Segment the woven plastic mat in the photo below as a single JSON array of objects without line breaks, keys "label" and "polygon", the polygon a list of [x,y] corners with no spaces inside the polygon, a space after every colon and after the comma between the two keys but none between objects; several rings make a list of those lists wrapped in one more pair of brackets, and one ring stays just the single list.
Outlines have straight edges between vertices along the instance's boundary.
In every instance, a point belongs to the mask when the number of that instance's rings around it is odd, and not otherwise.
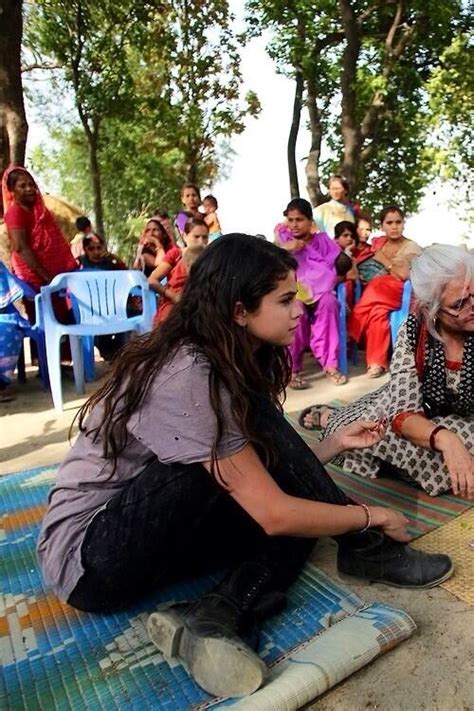
[{"label": "woven plastic mat", "polygon": [[[432,497],[427,494],[417,486],[399,480],[380,477],[375,479],[364,478],[355,473],[348,472],[330,463],[327,468],[335,482],[355,501],[361,501],[368,504],[390,507],[403,513],[408,519],[408,530],[413,539],[423,535],[443,525],[471,508],[473,503],[448,494]],[[306,430],[298,425],[298,411],[286,415],[288,420],[311,448],[319,441],[319,434],[314,431]],[[342,401],[337,401],[330,404],[340,406]]]},{"label": "woven plastic mat", "polygon": [[191,680],[181,662],[165,660],[149,640],[146,631],[147,616],[161,602],[195,599],[213,587],[217,578],[208,577],[174,586],[124,612],[105,616],[81,613],[62,603],[43,587],[35,556],[35,543],[49,488],[54,480],[56,468],[47,466],[0,478],[0,709],[7,711],[99,710],[164,709],[168,711],[233,706],[264,711],[288,711],[299,708],[378,656],[388,651],[410,635],[416,626],[405,612],[383,604],[367,604],[349,590],[334,581],[312,565],[307,566],[296,584],[289,590],[289,608],[263,625],[259,652],[269,668],[269,682],[253,696],[240,701],[211,698]]},{"label": "woven plastic mat", "polygon": [[441,586],[460,599],[474,606],[474,509],[471,509],[445,525],[421,537],[414,543],[415,547],[428,552],[442,552],[451,556],[455,565],[455,574]]}]

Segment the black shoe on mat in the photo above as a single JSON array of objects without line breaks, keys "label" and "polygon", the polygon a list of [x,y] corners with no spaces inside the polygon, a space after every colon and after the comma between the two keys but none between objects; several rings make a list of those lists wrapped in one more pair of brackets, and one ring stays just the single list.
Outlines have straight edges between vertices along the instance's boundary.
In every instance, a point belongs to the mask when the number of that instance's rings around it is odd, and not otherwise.
[{"label": "black shoe on mat", "polygon": [[454,568],[451,558],[444,554],[432,554],[411,548],[409,545],[395,542],[379,530],[370,530],[363,534],[348,534],[344,536],[338,537],[339,546],[337,562],[338,571],[341,575],[352,577],[371,582],[377,582],[397,587],[412,588],[429,588],[437,586],[446,580],[452,575]]}]

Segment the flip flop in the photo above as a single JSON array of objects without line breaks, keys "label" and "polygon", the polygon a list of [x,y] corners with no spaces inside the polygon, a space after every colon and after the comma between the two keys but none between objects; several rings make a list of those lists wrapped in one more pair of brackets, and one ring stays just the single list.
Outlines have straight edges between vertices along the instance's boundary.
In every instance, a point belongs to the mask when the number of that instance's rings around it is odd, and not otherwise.
[{"label": "flip flop", "polygon": [[385,374],[386,370],[385,368],[377,364],[374,364],[367,367],[367,374],[369,378],[374,379],[380,377]]},{"label": "flip flop", "polygon": [[[326,404],[317,404],[303,409],[300,414],[298,418],[298,422],[299,426],[305,429],[315,431],[320,431],[323,429],[320,423],[322,412],[328,410],[332,412],[336,409]],[[316,414],[318,416],[317,421],[317,425],[316,423],[311,426],[305,425],[305,419],[308,415],[312,415],[313,419]]]},{"label": "flip flop", "polygon": [[325,370],[325,374],[326,378],[330,380],[334,385],[340,386],[345,384],[348,382],[348,378],[342,373],[336,369],[332,371]]},{"label": "flip flop", "polygon": [[289,388],[296,390],[302,390],[306,389],[310,387],[308,382],[303,379],[298,375],[294,375],[291,379],[288,385]]}]

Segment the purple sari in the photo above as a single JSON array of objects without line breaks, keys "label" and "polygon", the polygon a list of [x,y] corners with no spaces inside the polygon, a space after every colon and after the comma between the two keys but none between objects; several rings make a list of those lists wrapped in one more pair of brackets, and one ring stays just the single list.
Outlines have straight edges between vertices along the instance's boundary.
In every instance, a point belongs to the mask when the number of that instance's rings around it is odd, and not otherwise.
[{"label": "purple sari", "polygon": [[[312,234],[311,239],[303,249],[291,253],[298,263],[297,273],[298,289],[298,299],[308,305],[317,303],[323,294],[332,291],[336,284],[336,276],[335,261],[340,252],[340,248],[336,242],[328,237],[326,233],[321,232]],[[293,239],[293,234],[285,224],[278,224],[275,230],[278,241],[283,244]]]}]

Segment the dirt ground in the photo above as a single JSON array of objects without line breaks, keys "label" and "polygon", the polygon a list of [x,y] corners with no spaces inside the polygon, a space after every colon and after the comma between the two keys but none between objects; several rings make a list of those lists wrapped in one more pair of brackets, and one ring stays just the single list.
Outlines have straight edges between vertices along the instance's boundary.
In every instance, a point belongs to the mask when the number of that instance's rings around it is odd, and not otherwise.
[{"label": "dirt ground", "polygon": [[[317,711],[358,711],[376,709],[383,711],[474,711],[474,608],[460,601],[441,588],[427,591],[408,591],[377,585],[356,585],[357,595],[368,601],[383,601],[407,611],[417,623],[418,629],[410,639],[340,684],[308,707]],[[33,371],[29,373],[26,385],[17,386],[17,398],[9,403],[0,403],[0,474],[59,462],[68,448],[68,431],[77,409],[85,399],[75,394],[72,380],[64,382],[65,410],[61,415],[54,412],[49,393],[43,390]],[[288,411],[293,411],[315,402],[324,403],[336,398],[350,401],[381,384],[383,380],[371,381],[363,373],[362,367],[352,368],[350,382],[342,387],[336,387],[327,382],[313,366],[309,366],[310,390],[290,391],[285,406]],[[327,538],[316,545],[313,561],[332,576],[337,578],[335,567],[335,544]],[[107,367],[101,363],[97,365],[99,378],[106,373]],[[96,383],[87,387],[90,394]]]}]

